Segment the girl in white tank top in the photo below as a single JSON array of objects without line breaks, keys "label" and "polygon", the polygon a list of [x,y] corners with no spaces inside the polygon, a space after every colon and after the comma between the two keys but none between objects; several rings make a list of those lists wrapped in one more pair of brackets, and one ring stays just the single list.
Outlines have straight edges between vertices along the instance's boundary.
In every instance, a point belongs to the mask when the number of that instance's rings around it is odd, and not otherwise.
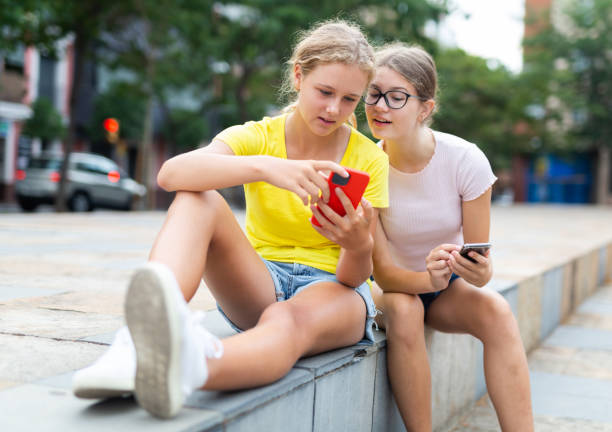
[{"label": "girl in white tank top", "polygon": [[428,126],[435,107],[436,71],[432,58],[422,49],[396,43],[379,50],[377,54],[377,72],[364,99],[369,127],[389,156],[389,208],[381,210],[374,248],[374,297],[381,314],[377,321],[387,330],[388,348],[388,376],[401,415],[408,430],[430,431],[432,427],[431,412],[431,380],[424,335],[424,323],[441,332],[468,333],[483,341],[487,387],[502,430],[532,431],[533,425],[528,367],[517,323],[506,300],[497,292],[484,288],[493,275],[490,252],[482,255],[470,251],[473,262],[459,255],[462,243],[489,242],[491,187],[496,179],[484,154],[475,145],[455,136],[431,130]]}]

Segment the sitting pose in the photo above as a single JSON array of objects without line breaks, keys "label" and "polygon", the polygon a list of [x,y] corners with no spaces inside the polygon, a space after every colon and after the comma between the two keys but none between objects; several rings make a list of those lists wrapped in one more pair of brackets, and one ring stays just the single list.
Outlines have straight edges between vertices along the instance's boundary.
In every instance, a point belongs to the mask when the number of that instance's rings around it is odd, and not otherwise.
[{"label": "sitting pose", "polygon": [[489,242],[491,187],[496,179],[484,154],[473,144],[453,135],[432,130],[428,127],[435,105],[437,75],[433,59],[422,49],[396,43],[380,49],[376,55],[376,73],[364,98],[369,127],[389,157],[389,208],[381,210],[374,246],[374,276],[377,284],[373,288],[375,301],[382,314],[378,319],[386,329],[388,340],[388,373],[392,390],[404,423],[409,431],[430,431],[432,427],[431,400],[431,379],[424,335],[424,323],[437,330],[452,333],[469,333],[483,342],[485,375],[489,393],[503,431],[528,431],[533,429],[528,368],[519,330],[509,305],[498,292],[481,288],[492,278],[491,254],[468,253],[474,263],[458,254],[462,243]]},{"label": "sitting pose", "polygon": [[[150,254],[150,262],[134,274],[128,289],[125,308],[127,328],[122,329],[108,352],[98,362],[74,375],[74,393],[84,397],[101,397],[134,390],[138,403],[156,417],[176,416],[186,396],[196,389],[232,390],[264,385],[284,377],[300,357],[372,340],[372,324],[376,312],[367,280],[372,271],[373,240],[380,208],[388,206],[388,158],[380,148],[346,123],[367,88],[374,69],[373,50],[359,29],[342,21],[322,24],[305,34],[294,50],[288,75],[290,90],[297,90],[297,99],[285,114],[229,128],[217,135],[207,147],[174,157],[163,164],[158,176],[160,187],[177,193]],[[224,317],[241,333],[220,341],[203,328],[197,316],[186,307],[203,277]],[[357,210],[338,188],[337,192],[347,213],[342,218],[326,204],[331,194],[325,177],[330,171],[346,177],[345,166],[368,172],[371,180]],[[246,236],[217,189],[244,184],[246,197]],[[310,224],[311,211],[322,226]]]}]

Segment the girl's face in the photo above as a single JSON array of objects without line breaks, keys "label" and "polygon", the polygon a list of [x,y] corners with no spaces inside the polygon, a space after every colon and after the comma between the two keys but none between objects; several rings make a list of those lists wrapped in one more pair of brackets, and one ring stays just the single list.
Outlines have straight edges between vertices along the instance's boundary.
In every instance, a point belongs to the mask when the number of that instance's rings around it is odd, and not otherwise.
[{"label": "girl's face", "polygon": [[[382,96],[375,105],[365,105],[365,110],[369,127],[374,137],[378,139],[397,140],[414,134],[418,129],[433,107],[433,101],[422,101],[414,97],[409,97],[402,108],[394,109],[389,108]],[[368,89],[368,93],[385,93],[389,91],[398,91],[417,96],[417,92],[413,85],[400,74],[387,67],[378,67]],[[387,94],[387,98],[392,103],[392,94]],[[402,96],[401,92],[395,95]],[[396,102],[402,102],[399,98]]]},{"label": "girl's face", "polygon": [[326,136],[333,132],[346,122],[355,109],[366,88],[368,80],[367,74],[356,65],[347,65],[340,63],[318,65],[304,77],[298,64],[294,70],[295,84],[299,92],[297,110],[311,131],[317,136]]}]

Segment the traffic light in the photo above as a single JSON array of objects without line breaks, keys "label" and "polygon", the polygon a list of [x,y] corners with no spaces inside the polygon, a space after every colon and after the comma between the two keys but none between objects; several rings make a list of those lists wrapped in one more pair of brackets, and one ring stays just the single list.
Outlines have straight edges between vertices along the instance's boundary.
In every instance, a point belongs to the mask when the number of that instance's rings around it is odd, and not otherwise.
[{"label": "traffic light", "polygon": [[118,120],[114,118],[106,118],[103,123],[103,126],[106,132],[106,139],[111,143],[115,144],[118,140],[119,131],[120,125]]}]

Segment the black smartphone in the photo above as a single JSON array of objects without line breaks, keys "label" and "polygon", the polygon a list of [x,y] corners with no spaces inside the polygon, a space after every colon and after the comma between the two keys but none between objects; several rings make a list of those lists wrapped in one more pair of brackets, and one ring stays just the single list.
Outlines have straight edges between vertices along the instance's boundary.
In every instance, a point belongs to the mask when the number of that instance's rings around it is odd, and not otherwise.
[{"label": "black smartphone", "polygon": [[491,243],[465,243],[460,251],[460,255],[464,257],[472,262],[476,263],[477,261],[472,258],[468,255],[468,252],[473,251],[483,255],[492,247]]}]

